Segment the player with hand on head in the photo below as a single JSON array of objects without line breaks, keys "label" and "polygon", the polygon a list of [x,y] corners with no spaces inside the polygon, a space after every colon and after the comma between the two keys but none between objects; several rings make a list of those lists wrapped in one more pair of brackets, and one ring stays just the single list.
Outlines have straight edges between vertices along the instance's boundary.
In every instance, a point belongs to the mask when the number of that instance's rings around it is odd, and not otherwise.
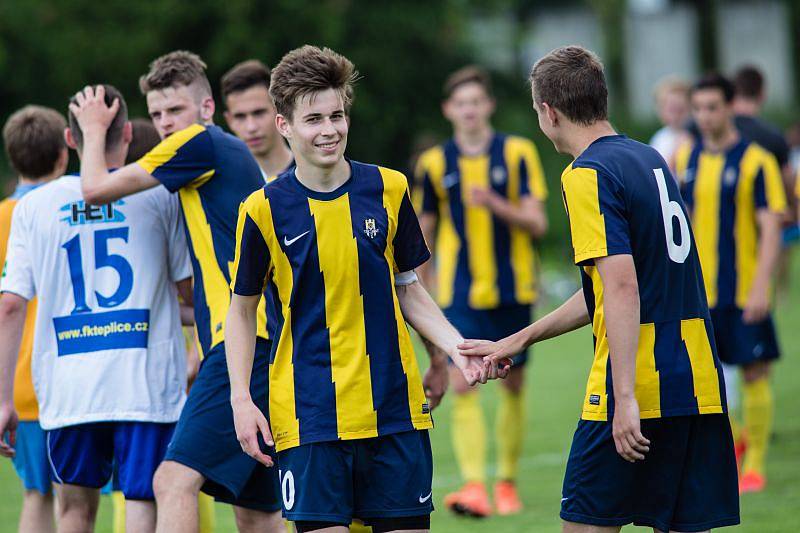
[{"label": "player with hand on head", "polygon": [[562,175],[562,195],[568,216],[575,263],[579,266],[583,287],[558,309],[516,333],[497,342],[468,341],[461,345],[462,354],[495,360],[517,353],[534,343],[592,324],[594,356],[579,421],[568,460],[560,503],[565,532],[615,532],[629,522],[659,531],[703,531],[740,522],[733,442],[725,405],[724,380],[717,356],[698,253],[678,187],[662,157],[653,148],[617,134],[607,119],[607,89],[602,64],[594,54],[578,46],[554,49],[534,65],[531,74],[533,104],[541,129],[559,151],[575,158]]},{"label": "player with hand on head", "polygon": [[702,137],[696,143],[682,147],[678,154],[676,169],[684,200],[690,211],[720,358],[723,363],[740,367],[743,380],[742,406],[747,447],[743,448],[743,435],[737,433],[737,450],[743,458],[740,487],[743,492],[762,491],[766,484],[765,461],[774,410],[769,374],[770,364],[781,356],[770,311],[772,289],[781,248],[782,217],[788,207],[778,162],[770,152],[741,135],[734,124],[733,111],[734,85],[721,75],[711,74],[694,85],[691,96],[693,115]]},{"label": "player with hand on head", "polygon": [[[0,297],[0,328],[10,327],[15,335],[22,334],[19,353],[3,350],[2,355],[16,358],[16,370],[12,372],[13,362],[6,360],[0,361],[0,366],[9,371],[2,374],[0,405],[0,440],[8,434],[8,440],[0,442],[0,455],[12,457],[14,466],[22,482],[24,490],[18,529],[20,533],[46,533],[55,531],[52,484],[54,480],[48,463],[45,434],[39,423],[39,408],[32,379],[31,361],[36,309],[35,299],[28,303],[26,315],[16,308],[23,303],[12,297]],[[36,106],[26,106],[10,116],[3,129],[3,141],[8,159],[18,176],[18,184],[13,194],[0,203],[0,264],[5,265],[6,254],[13,212],[20,199],[33,190],[63,175],[67,167],[68,155],[64,140],[65,118],[55,110]],[[13,322],[12,317],[24,320],[24,326]],[[3,335],[3,339],[10,340],[10,336]]]},{"label": "player with hand on head", "polygon": [[276,176],[289,168],[293,163],[293,156],[282,136],[278,132],[275,125],[275,107],[269,94],[270,78],[270,69],[258,60],[252,59],[236,64],[220,80],[221,95],[226,108],[224,115],[229,129],[238,137],[247,144],[248,148],[258,163],[265,180]]},{"label": "player with hand on head", "polygon": [[[246,452],[271,466],[274,462],[260,450],[260,439],[276,445],[280,470],[284,517],[295,522],[298,531],[345,531],[354,518],[363,519],[377,533],[399,530],[428,530],[432,508],[432,457],[428,432],[432,424],[406,322],[453,358],[469,383],[507,375],[508,367],[463,357],[455,350],[462,336],[451,326],[413,273],[430,256],[410,200],[406,178],[398,171],[345,159],[355,73],[352,62],[331,50],[305,46],[289,52],[273,70],[270,91],[277,110],[276,127],[289,144],[297,165],[248,197],[240,209],[232,300],[226,324],[232,402],[238,438]],[[256,308],[265,286],[279,304],[280,313],[270,372],[269,424],[248,393],[256,328]]]},{"label": "player with hand on head", "polygon": [[[117,104],[105,105],[101,88],[88,87],[75,97],[79,100],[73,108],[86,134],[80,175],[85,199],[96,202],[106,202],[163,184],[170,191],[178,194],[184,217],[195,278],[194,289],[195,322],[204,359],[162,464],[153,482],[158,505],[158,530],[165,533],[194,532],[198,527],[198,494],[200,490],[233,505],[238,528],[243,532],[283,531],[279,512],[277,473],[257,463],[241,451],[234,430],[224,344],[225,319],[230,299],[230,266],[233,262],[236,218],[240,201],[265,184],[258,166],[243,142],[213,124],[214,102],[202,59],[194,54],[178,50],[155,59],[139,84],[146,98],[149,114],[163,141],[137,162],[109,172],[102,163],[103,135]],[[251,392],[260,409],[266,411],[269,342],[265,314],[259,313]]]},{"label": "player with hand on head", "polygon": [[[191,268],[177,201],[163,189],[144,192],[116,202],[93,204],[83,200],[80,176],[66,175],[26,195],[15,208],[7,258],[6,274],[0,285],[4,301],[16,302],[15,311],[8,319],[11,329],[33,295],[38,299],[32,366],[42,428],[46,430],[47,451],[56,486],[59,531],[88,531],[93,529],[101,487],[111,479],[113,465],[118,469],[120,487],[126,499],[126,528],[131,531],[154,531],[156,517],[152,484],[154,473],[162,459],[185,401],[185,359],[177,294],[191,301]],[[105,169],[122,167],[132,134],[125,103],[117,89],[104,85],[105,105],[115,102],[99,155]],[[67,145],[80,153],[86,137],[72,112],[64,135]],[[5,330],[0,360],[6,362],[19,345],[19,333]]]},{"label": "player with hand on head", "polygon": [[[454,131],[452,139],[423,153],[417,165],[415,202],[426,241],[434,245],[435,260],[420,267],[420,277],[427,288],[435,288],[446,317],[466,337],[498,340],[526,326],[531,321],[532,305],[537,297],[537,263],[533,240],[543,236],[547,228],[547,218],[544,207],[547,191],[543,172],[536,147],[527,139],[494,131],[490,121],[495,105],[488,73],[477,66],[467,66],[450,75],[445,83],[442,108]],[[481,518],[492,513],[492,507],[485,487],[487,444],[485,422],[478,392],[470,388],[457,368],[450,367],[450,379],[455,393],[451,430],[456,458],[465,484],[460,490],[445,496],[445,505],[455,512]],[[493,489],[498,514],[514,514],[523,509],[514,484],[523,447],[524,409],[524,369],[529,355],[525,351],[515,354],[510,376],[501,382],[495,429],[498,458],[498,480]],[[425,382],[447,372],[446,355],[434,351]]]}]

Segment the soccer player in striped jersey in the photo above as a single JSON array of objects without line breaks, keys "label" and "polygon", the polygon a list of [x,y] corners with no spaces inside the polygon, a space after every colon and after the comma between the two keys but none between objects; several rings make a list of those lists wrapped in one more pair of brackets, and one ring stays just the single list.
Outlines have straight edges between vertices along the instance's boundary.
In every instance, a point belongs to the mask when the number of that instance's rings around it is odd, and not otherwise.
[{"label": "soccer player in striped jersey", "polygon": [[594,356],[579,421],[568,460],[560,503],[565,532],[616,532],[629,522],[659,531],[703,531],[740,522],[733,441],[726,411],[724,381],[717,356],[698,253],[678,187],[664,159],[653,148],[617,134],[607,119],[607,90],[602,64],[594,54],[578,46],[555,49],[535,64],[531,73],[533,103],[541,128],[559,151],[575,158],[562,175],[562,195],[568,216],[575,263],[580,270],[583,287],[558,309],[519,332],[498,342],[469,341],[462,346],[462,354],[503,358],[535,343],[592,323]]},{"label": "soccer player in striped jersey", "polygon": [[[432,508],[432,455],[427,430],[433,426],[406,322],[453,358],[470,383],[508,372],[458,355],[455,347],[461,338],[417,280],[413,270],[430,258],[410,200],[406,178],[398,171],[345,159],[353,81],[357,75],[351,62],[332,50],[306,46],[289,52],[273,70],[270,92],[277,108],[276,125],[295,155],[296,166],[248,197],[240,209],[232,300],[227,320],[227,346],[236,432],[245,451],[268,465],[273,461],[259,449],[259,437],[277,446],[285,518],[294,521],[298,531],[345,531],[354,518],[364,519],[376,533],[399,530],[428,530]],[[270,425],[252,400],[248,389],[256,331],[256,307],[266,286],[281,307],[270,371]]]},{"label": "soccer player in striped jersey", "polygon": [[734,85],[724,77],[714,74],[700,80],[692,89],[692,110],[702,138],[693,145],[684,146],[678,153],[676,168],[684,200],[691,213],[720,358],[724,363],[741,367],[742,382],[743,435],[736,435],[738,448],[744,454],[739,488],[744,492],[759,491],[766,487],[765,460],[774,409],[769,374],[770,364],[781,355],[770,312],[772,288],[781,247],[782,217],[788,207],[779,164],[770,152],[740,134],[733,121]]},{"label": "soccer player in striped jersey", "polygon": [[[0,435],[11,434],[9,442],[0,441],[0,455],[11,456],[24,488],[23,501],[18,528],[20,533],[47,533],[55,531],[52,484],[54,480],[48,463],[45,434],[39,423],[39,408],[33,385],[31,365],[36,308],[34,299],[27,305],[27,315],[18,314],[24,321],[24,329],[18,324],[10,324],[17,335],[22,332],[15,372],[3,373],[4,382],[0,387]],[[63,175],[68,161],[67,150],[63,137],[66,124],[64,117],[54,110],[37,106],[27,106],[10,116],[3,129],[3,141],[9,162],[18,175],[18,184],[13,194],[0,203],[0,263],[4,266],[13,211],[20,199],[33,190]],[[13,316],[14,299],[0,297],[0,317]],[[1,367],[10,369],[11,365],[4,360]],[[10,323],[3,319],[4,326]],[[4,351],[4,355],[15,355]],[[13,387],[13,397],[9,394]]]},{"label": "soccer player in striped jersey", "polygon": [[[532,307],[537,297],[537,260],[533,240],[544,235],[548,224],[543,202],[548,194],[536,146],[527,139],[494,131],[490,121],[495,105],[488,73],[479,67],[467,66],[450,75],[444,85],[443,115],[453,124],[454,138],[421,154],[417,167],[415,201],[426,242],[433,244],[435,259],[420,268],[423,283],[438,292],[438,301],[448,318],[465,337],[498,340],[526,326],[531,321]],[[491,514],[492,508],[485,486],[487,445],[485,421],[478,393],[467,385],[458,369],[450,368],[450,379],[455,393],[451,430],[456,459],[465,484],[459,491],[446,495],[445,505],[454,512],[481,517]],[[523,506],[517,494],[515,482],[523,446],[524,410],[524,367],[529,354],[517,353],[509,377],[501,382],[495,429],[498,480],[493,489],[497,513],[504,515],[520,512]],[[446,359],[443,353],[433,357],[431,372]]]},{"label": "soccer player in striped jersey", "polygon": [[[148,73],[140,78],[140,87],[147,100],[149,114],[163,141],[138,161],[111,172],[106,170],[102,159],[103,132],[115,108],[106,106],[100,89],[89,87],[77,95],[78,102],[73,108],[86,134],[81,169],[84,196],[91,202],[102,203],[163,184],[170,191],[178,194],[184,217],[195,278],[194,289],[195,322],[204,359],[191,390],[164,460],[155,476],[154,485],[158,507],[158,529],[164,532],[195,532],[198,527],[198,494],[200,490],[233,505],[239,531],[282,531],[276,471],[265,468],[241,451],[234,431],[224,345],[225,319],[230,299],[230,269],[234,256],[235,227],[238,207],[242,200],[265,183],[257,164],[243,142],[213,124],[214,102],[202,59],[190,52],[176,51],[154,60]],[[265,313],[259,313],[258,333],[251,391],[256,402],[266,411],[269,344]]]},{"label": "soccer player in striped jersey", "polygon": [[270,76],[270,69],[258,60],[252,59],[237,64],[224,74],[220,81],[221,95],[226,108],[224,114],[227,125],[234,134],[247,144],[248,148],[258,163],[265,180],[273,178],[289,168],[293,163],[293,157],[283,138],[278,132],[275,125],[275,108],[269,94]]}]

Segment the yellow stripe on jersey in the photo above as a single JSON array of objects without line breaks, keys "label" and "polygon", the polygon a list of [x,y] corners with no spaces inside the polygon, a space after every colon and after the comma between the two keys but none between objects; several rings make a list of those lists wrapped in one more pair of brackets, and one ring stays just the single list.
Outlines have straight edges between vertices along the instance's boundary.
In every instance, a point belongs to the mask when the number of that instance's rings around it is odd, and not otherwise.
[{"label": "yellow stripe on jersey", "polygon": [[[335,389],[337,426],[339,437],[349,439],[374,437],[378,436],[377,425],[377,415],[372,404],[372,392],[369,359],[366,349],[365,317],[359,281],[359,267],[358,250],[353,231],[349,201],[350,197],[346,194],[331,201],[308,200],[310,211],[314,219],[317,239],[317,250],[325,288],[326,325],[329,329],[331,370]],[[337,224],[325,223],[325,220],[337,220]]]},{"label": "yellow stripe on jersey", "polygon": [[[524,159],[528,174],[528,189],[533,197],[541,201],[546,200],[547,192],[544,175],[538,155],[532,143],[526,139],[511,137],[506,142],[504,148],[504,158],[509,162],[508,169],[508,199],[511,204],[518,205],[520,201],[521,181],[519,161]],[[535,301],[538,297],[535,281],[535,272],[537,265],[537,259],[530,235],[524,230],[517,226],[509,226],[511,265],[514,274],[515,294],[520,301]]]},{"label": "yellow stripe on jersey", "polygon": [[152,175],[158,167],[168,162],[177,154],[178,150],[193,138],[206,130],[205,127],[199,124],[194,124],[184,129],[176,132],[165,139],[155,148],[149,152],[145,158],[140,159],[137,163],[144,168],[145,171]]},{"label": "yellow stripe on jersey", "polygon": [[211,229],[198,191],[194,188],[181,188],[179,193],[186,225],[194,252],[200,267],[204,293],[209,310],[210,319],[209,323],[211,343],[208,347],[213,347],[224,340],[224,324],[230,301],[230,292],[228,283],[219,267],[216,257]]},{"label": "yellow stripe on jersey", "polygon": [[595,266],[585,266],[584,271],[592,281],[595,307],[592,322],[592,329],[595,340],[595,348],[593,364],[590,370],[582,412],[582,419],[598,421],[603,421],[607,420],[608,398],[606,387],[609,352],[603,305],[603,293],[602,282]]},{"label": "yellow stripe on jersey", "polygon": [[[393,296],[394,313],[398,334],[400,354],[403,371],[406,376],[409,406],[412,414],[411,419],[414,429],[427,429],[432,427],[430,416],[426,414],[419,416],[414,414],[413,408],[427,403],[414,350],[405,320],[400,307],[399,301],[395,292]],[[383,205],[389,215],[389,227],[387,231],[391,235],[395,234],[398,220],[392,215],[400,212],[400,206],[404,195],[408,192],[405,178],[401,173],[380,167],[380,173],[384,182]],[[387,243],[384,255],[388,263],[393,266],[390,273],[392,286],[394,286],[396,269],[393,246],[391,241]],[[398,187],[398,182],[404,184]],[[403,194],[397,194],[400,190]]]},{"label": "yellow stripe on jersey", "polygon": [[574,262],[579,263],[587,260],[608,255],[605,222],[604,217],[600,212],[600,207],[597,170],[588,168],[573,168],[569,166],[562,175],[562,187],[567,193],[569,202],[567,206],[574,251]]},{"label": "yellow stripe on jersey", "polygon": [[467,206],[464,211],[465,228],[468,239],[468,265],[472,280],[469,290],[468,303],[471,308],[480,309],[494,308],[498,305],[500,296],[496,282],[497,278],[497,267],[494,252],[494,239],[492,213],[487,207],[470,206],[472,189],[490,189],[490,180],[489,157],[485,155],[476,157],[460,157],[458,163],[461,178],[460,185],[462,205]]},{"label": "yellow stripe on jersey", "polygon": [[714,363],[713,353],[709,340],[705,322],[703,319],[689,319],[681,321],[681,335],[686,347],[690,360],[694,385],[694,392],[698,405],[699,414],[723,413],[722,404],[718,375]]},{"label": "yellow stripe on jersey", "polygon": [[[716,305],[718,294],[717,285],[718,265],[720,199],[724,162],[724,156],[705,153],[701,153],[698,159],[698,164],[695,176],[694,194],[696,199],[692,214],[692,223],[696,236],[696,243],[705,285],[709,307],[713,309]],[[698,200],[703,197],[703,201]]]}]

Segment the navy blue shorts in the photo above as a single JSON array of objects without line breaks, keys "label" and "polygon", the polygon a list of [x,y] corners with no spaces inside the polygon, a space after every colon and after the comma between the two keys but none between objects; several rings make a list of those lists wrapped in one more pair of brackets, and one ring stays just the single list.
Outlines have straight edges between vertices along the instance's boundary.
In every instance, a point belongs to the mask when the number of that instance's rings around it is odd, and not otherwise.
[{"label": "navy blue shorts", "polygon": [[43,494],[49,494],[53,491],[51,486],[55,479],[49,465],[46,443],[46,434],[37,421],[20,421],[17,429],[16,442],[16,456],[12,459],[15,470],[22,481],[25,490],[35,490]]},{"label": "navy blue shorts", "polygon": [[771,316],[756,324],[745,324],[742,320],[742,310],[735,308],[725,308],[710,310],[719,357],[722,362],[732,365],[746,365],[759,361],[771,361],[780,358],[780,351],[774,325]]},{"label": "navy blue shorts", "polygon": [[374,438],[304,444],[278,452],[284,517],[291,521],[331,522],[349,525],[353,518],[359,518],[369,525],[370,519],[422,516],[427,516],[433,511],[432,494],[433,463],[428,430],[405,432]]},{"label": "navy blue shorts", "polygon": [[119,487],[127,500],[153,500],[152,478],[162,460],[175,427],[174,423],[130,422],[100,422],[65,427],[46,431],[48,457],[53,474],[57,483],[100,489],[111,480],[114,466],[117,467]]},{"label": "navy blue shorts", "polygon": [[696,532],[740,523],[737,471],[729,419],[725,413],[641,420],[641,431],[650,441],[650,449],[644,461],[629,464],[617,453],[612,434],[612,423],[581,420],[575,432],[566,470],[561,501],[561,518],[571,522],[609,527],[630,524],[651,527],[664,531]]},{"label": "navy blue shorts", "polygon": [[[533,306],[525,305],[507,305],[495,309],[483,310],[450,307],[444,310],[445,315],[465,339],[481,339],[496,341],[506,337],[530,325],[533,312]],[[521,366],[527,362],[529,350],[516,355],[512,358],[515,366]]]},{"label": "navy blue shorts", "polygon": [[[202,474],[206,479],[202,490],[219,501],[266,512],[274,512],[280,509],[278,477],[276,468],[267,468],[244,453],[236,437],[230,400],[230,387],[224,345],[220,343],[211,349],[202,362],[196,379],[191,388],[166,455],[166,459],[180,463]],[[268,414],[268,377],[270,341],[258,338],[252,373],[250,390],[254,403],[263,413]]]}]

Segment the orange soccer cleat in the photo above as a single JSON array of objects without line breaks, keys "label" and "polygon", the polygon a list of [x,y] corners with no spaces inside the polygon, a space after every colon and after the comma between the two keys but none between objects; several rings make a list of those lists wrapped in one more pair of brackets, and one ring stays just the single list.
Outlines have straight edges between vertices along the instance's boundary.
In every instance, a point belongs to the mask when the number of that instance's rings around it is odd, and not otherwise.
[{"label": "orange soccer cleat", "polygon": [[739,490],[740,494],[746,493],[761,492],[766,488],[766,478],[764,475],[754,471],[750,471],[745,473],[744,473],[739,482]]},{"label": "orange soccer cleat", "polygon": [[445,506],[455,513],[476,518],[484,518],[492,515],[492,508],[485,486],[482,482],[472,481],[466,483],[461,489],[445,496],[444,502]]},{"label": "orange soccer cleat", "polygon": [[511,515],[520,513],[523,509],[523,505],[518,495],[514,482],[507,480],[497,481],[494,487],[494,497],[496,510],[499,515]]}]

